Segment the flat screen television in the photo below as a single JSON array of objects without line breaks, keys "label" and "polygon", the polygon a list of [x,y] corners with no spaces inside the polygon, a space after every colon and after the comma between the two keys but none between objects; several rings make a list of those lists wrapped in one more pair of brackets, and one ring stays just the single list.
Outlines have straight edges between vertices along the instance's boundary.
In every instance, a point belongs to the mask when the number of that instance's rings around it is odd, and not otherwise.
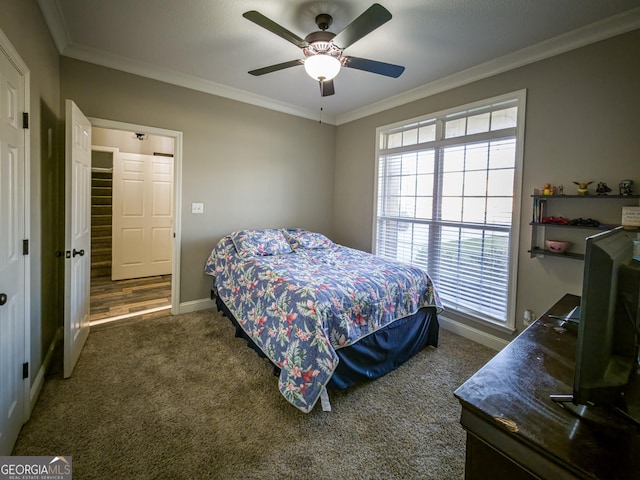
[{"label": "flat screen television", "polygon": [[555,400],[565,402],[570,400],[578,414],[584,414],[587,407],[602,407],[606,410],[614,410],[640,426],[639,365],[640,315],[640,261],[634,258],[634,241],[639,234],[619,228],[587,237],[577,336],[576,361],[573,395],[567,396],[559,395],[551,397]]}]

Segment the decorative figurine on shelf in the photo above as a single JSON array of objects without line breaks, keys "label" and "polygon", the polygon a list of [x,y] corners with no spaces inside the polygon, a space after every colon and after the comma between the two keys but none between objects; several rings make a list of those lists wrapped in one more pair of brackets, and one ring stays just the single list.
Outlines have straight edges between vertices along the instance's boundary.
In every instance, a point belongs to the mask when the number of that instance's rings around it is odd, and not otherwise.
[{"label": "decorative figurine on shelf", "polygon": [[606,183],[600,181],[597,185],[596,192],[598,196],[603,196],[608,195],[608,192],[611,192],[611,188],[608,187]]},{"label": "decorative figurine on shelf", "polygon": [[551,186],[549,183],[545,183],[541,193],[544,195],[554,195],[556,192],[556,188],[555,186]]},{"label": "decorative figurine on shelf", "polygon": [[620,195],[624,196],[631,195],[633,194],[632,189],[633,181],[631,180],[622,180],[619,185],[619,189]]},{"label": "decorative figurine on shelf", "polygon": [[596,220],[590,218],[584,219],[580,217],[580,218],[570,220],[567,224],[573,226],[590,227],[598,227],[600,224],[600,222]]},{"label": "decorative figurine on shelf", "polygon": [[558,195],[564,195],[564,188],[562,184],[561,184],[557,187],[557,191]]},{"label": "decorative figurine on shelf", "polygon": [[546,224],[555,224],[568,225],[570,222],[570,220],[564,217],[558,217],[550,216],[548,217],[544,217],[542,218],[541,223]]},{"label": "decorative figurine on shelf", "polygon": [[584,196],[589,194],[588,186],[592,183],[594,183],[592,181],[586,182],[578,182],[574,181],[573,183],[577,185],[578,185],[578,190],[577,192],[579,196]]}]

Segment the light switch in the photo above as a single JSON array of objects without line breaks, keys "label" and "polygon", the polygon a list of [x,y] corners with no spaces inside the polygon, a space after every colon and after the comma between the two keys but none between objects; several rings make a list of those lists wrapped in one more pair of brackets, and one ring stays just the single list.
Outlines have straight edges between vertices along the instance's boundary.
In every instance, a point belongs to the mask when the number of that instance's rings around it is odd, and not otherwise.
[{"label": "light switch", "polygon": [[202,214],[204,211],[204,204],[202,203],[192,203],[192,213],[197,214]]}]

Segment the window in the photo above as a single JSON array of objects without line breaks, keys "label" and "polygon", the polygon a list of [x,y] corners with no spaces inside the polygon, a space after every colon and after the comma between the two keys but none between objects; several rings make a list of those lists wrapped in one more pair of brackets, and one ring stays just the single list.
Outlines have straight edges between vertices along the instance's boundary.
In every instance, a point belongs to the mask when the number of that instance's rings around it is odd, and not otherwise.
[{"label": "window", "polygon": [[377,203],[374,230],[374,251],[378,255],[425,267],[433,280],[448,312],[511,328],[514,324],[517,241],[519,229],[519,212],[514,210],[520,198],[525,92],[523,91],[483,102],[378,129]]}]

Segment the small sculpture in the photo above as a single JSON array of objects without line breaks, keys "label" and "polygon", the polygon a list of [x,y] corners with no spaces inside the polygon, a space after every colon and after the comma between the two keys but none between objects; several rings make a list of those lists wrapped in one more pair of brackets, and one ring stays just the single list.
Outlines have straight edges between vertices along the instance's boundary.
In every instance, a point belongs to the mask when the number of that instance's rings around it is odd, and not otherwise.
[{"label": "small sculpture", "polygon": [[578,195],[580,196],[584,196],[589,194],[588,187],[591,183],[594,183],[592,181],[586,182],[579,182],[573,181],[574,184],[578,185]]},{"label": "small sculpture", "polygon": [[590,227],[598,227],[600,224],[600,222],[591,218],[584,219],[580,217],[580,218],[570,220],[567,224],[573,226]]},{"label": "small sculpture", "polygon": [[564,217],[558,217],[551,216],[547,217],[543,217],[541,221],[541,223],[546,224],[558,224],[567,225],[570,223],[569,219],[568,219]]},{"label": "small sculpture", "polygon": [[619,185],[619,187],[620,195],[624,196],[633,194],[632,189],[633,181],[631,180],[622,180]]},{"label": "small sculpture", "polygon": [[598,196],[604,196],[608,194],[608,192],[611,192],[611,188],[608,187],[606,183],[600,181],[597,185],[596,192]]}]

